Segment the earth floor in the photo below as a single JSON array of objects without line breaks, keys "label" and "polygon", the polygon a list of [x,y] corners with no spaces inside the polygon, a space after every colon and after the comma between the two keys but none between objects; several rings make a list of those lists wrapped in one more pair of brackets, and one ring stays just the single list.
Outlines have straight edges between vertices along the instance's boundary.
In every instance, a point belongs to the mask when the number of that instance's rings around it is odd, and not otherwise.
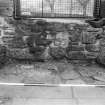
[{"label": "earth floor", "polygon": [[86,84],[101,85],[105,84],[105,71],[104,67],[102,67],[96,64],[87,65],[87,63],[83,63],[78,65],[79,64],[74,63],[62,62],[58,62],[52,61],[54,62],[35,62],[30,64],[26,63],[15,63],[9,64],[4,67],[1,69],[0,70],[0,82],[13,83],[23,83],[27,84],[33,83],[33,84],[37,83],[50,84]]}]

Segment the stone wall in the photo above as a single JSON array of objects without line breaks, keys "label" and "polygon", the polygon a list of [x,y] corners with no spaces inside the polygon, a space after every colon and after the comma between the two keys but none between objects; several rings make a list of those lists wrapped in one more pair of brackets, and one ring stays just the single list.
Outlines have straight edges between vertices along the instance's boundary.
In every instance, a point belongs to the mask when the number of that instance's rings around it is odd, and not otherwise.
[{"label": "stone wall", "polygon": [[[85,23],[81,24],[73,23],[50,22],[43,21],[43,20],[40,22],[38,22],[34,20],[19,20],[17,21],[12,18],[12,13],[13,9],[2,9],[2,11],[6,11],[8,10],[9,12],[1,12],[0,23],[0,33],[1,33],[0,37],[0,41],[1,45],[6,46],[7,52],[7,56],[12,57],[10,58],[27,59],[52,59],[68,59],[72,60],[76,59],[78,60],[95,59],[100,55],[102,55],[102,51],[104,52],[102,45],[104,46],[104,37],[102,37],[103,33],[102,29],[98,28],[94,28],[89,25]],[[6,7],[11,8],[12,8],[12,1],[10,0],[11,1],[8,0],[8,3],[3,1],[4,0],[0,0],[0,2],[3,2]],[[10,14],[11,12],[11,16],[8,16],[8,13]],[[103,57],[104,56],[100,57],[103,58]]]},{"label": "stone wall", "polygon": [[[28,58],[32,58],[38,56],[46,59],[50,57],[56,59],[61,59],[65,58],[70,59],[93,59],[97,58],[98,55],[100,50],[100,38],[96,38],[102,33],[102,29],[95,29],[90,26],[87,24],[68,23],[50,22],[43,21],[43,20],[39,22],[35,21],[36,22],[31,22],[28,20],[23,20],[19,21],[7,19],[6,22],[7,22],[6,26],[3,26],[2,33],[2,42],[8,49],[10,51],[9,56],[18,58],[22,59]],[[32,51],[33,50],[34,51],[30,52],[30,47]],[[31,43],[31,48],[29,44]],[[36,51],[39,50],[39,52]],[[35,47],[34,45],[35,43]],[[36,52],[36,56],[35,54]]]}]

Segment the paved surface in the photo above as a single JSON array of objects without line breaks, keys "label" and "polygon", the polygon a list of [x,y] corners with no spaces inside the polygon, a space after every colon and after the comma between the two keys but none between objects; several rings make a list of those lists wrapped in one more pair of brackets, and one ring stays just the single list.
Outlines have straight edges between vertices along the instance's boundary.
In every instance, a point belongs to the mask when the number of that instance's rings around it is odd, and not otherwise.
[{"label": "paved surface", "polygon": [[0,86],[0,105],[105,105],[105,88],[97,87],[33,87],[27,86],[29,87],[23,86]]}]

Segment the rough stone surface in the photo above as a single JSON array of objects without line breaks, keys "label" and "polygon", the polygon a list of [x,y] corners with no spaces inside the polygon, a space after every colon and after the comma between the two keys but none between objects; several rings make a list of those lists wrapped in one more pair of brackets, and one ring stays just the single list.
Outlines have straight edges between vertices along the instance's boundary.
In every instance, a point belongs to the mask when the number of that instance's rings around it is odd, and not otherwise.
[{"label": "rough stone surface", "polygon": [[72,60],[82,60],[86,59],[86,58],[85,54],[81,51],[69,51],[67,55],[68,58]]},{"label": "rough stone surface", "polygon": [[[84,24],[69,23],[49,22],[43,21],[21,20],[22,21],[18,20],[18,21],[8,18],[4,19],[6,18],[1,18],[4,22],[0,24],[1,26],[0,28],[2,36],[0,39],[2,40],[2,45],[6,46],[8,54],[8,56],[12,58],[27,59],[35,59],[39,57],[40,58],[45,60],[50,58],[59,59],[66,59],[64,58],[72,59],[76,59],[80,60],[87,59],[95,59],[99,58],[100,59],[99,61],[104,64],[105,60],[104,59],[104,46],[105,46],[104,42],[104,38],[102,36],[100,40],[99,37],[100,36],[103,34],[101,29],[96,29],[91,27],[91,26]],[[29,38],[34,40],[28,40]]]},{"label": "rough stone surface", "polygon": [[[11,0],[5,0],[7,1],[1,0],[0,3],[0,15],[3,17],[0,17],[0,44],[1,44],[5,45],[8,49],[12,49],[8,52],[14,52],[14,54],[12,54],[9,56],[17,58],[18,56],[16,55],[19,55],[19,59],[27,58],[29,59],[36,58],[35,55],[36,52],[32,54],[30,54],[29,48],[27,48],[27,38],[33,35],[36,37],[35,34],[41,34],[41,36],[38,40],[39,42],[37,43],[41,42],[41,47],[44,47],[44,49],[40,55],[39,58],[41,57],[44,59],[48,59],[53,56],[53,57],[58,59],[65,58],[81,59],[84,59],[83,57],[77,57],[73,56],[76,54],[72,53],[71,55],[72,51],[77,51],[76,55],[78,56],[81,55],[81,50],[84,54],[85,53],[86,58],[85,59],[97,59],[98,57],[98,61],[103,64],[105,64],[105,52],[104,54],[105,39],[101,36],[104,36],[104,34],[101,28],[94,28],[88,24],[82,23],[84,24],[71,23],[47,22],[43,21],[41,24],[35,20],[19,20],[17,21],[12,19],[13,13],[13,1]],[[41,50],[39,45],[37,46],[38,50]],[[32,43],[33,45],[38,42],[34,42],[34,40]],[[101,43],[102,44],[97,43],[99,40]],[[79,44],[80,42],[82,45],[81,47]],[[38,38],[34,38],[32,39],[36,39]],[[28,49],[29,50],[24,50],[27,49]],[[101,42],[100,40],[101,37]],[[101,45],[101,50],[100,48]],[[92,56],[95,55],[94,57]],[[47,55],[46,53],[47,51]],[[78,53],[79,51],[79,55]],[[24,57],[23,55],[24,53]]]}]

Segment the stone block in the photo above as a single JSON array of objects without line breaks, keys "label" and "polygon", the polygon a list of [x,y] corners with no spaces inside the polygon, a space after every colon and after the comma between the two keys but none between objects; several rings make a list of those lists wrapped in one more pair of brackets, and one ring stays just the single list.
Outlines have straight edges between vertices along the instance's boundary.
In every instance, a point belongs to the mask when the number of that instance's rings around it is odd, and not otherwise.
[{"label": "stone block", "polygon": [[55,28],[56,33],[57,32],[61,32],[66,31],[66,29],[65,24],[61,23],[53,23],[53,24]]},{"label": "stone block", "polygon": [[2,39],[3,42],[6,43],[10,43],[13,39],[14,37],[7,36],[3,36]]},{"label": "stone block", "polygon": [[56,22],[49,22],[47,25],[47,30],[51,31],[52,32],[62,32],[66,31],[66,29],[65,24]]},{"label": "stone block", "polygon": [[97,32],[91,32],[83,31],[82,34],[82,43],[87,44],[94,44],[96,42],[96,38]]},{"label": "stone block", "polygon": [[96,52],[88,52],[90,53],[86,55],[86,58],[89,59],[96,59],[98,55],[98,53]]},{"label": "stone block", "polygon": [[105,47],[101,47],[100,51],[97,57],[97,62],[101,64],[105,65]]},{"label": "stone block", "polygon": [[71,45],[75,45],[76,46],[77,45],[78,47],[79,43],[80,42],[71,42]]},{"label": "stone block", "polygon": [[81,37],[81,33],[75,30],[75,31],[72,32],[72,35],[70,39],[72,42],[77,42],[81,40],[81,39],[80,35]]},{"label": "stone block", "polygon": [[72,45],[71,50],[74,51],[84,51],[84,47],[82,46],[80,46]]},{"label": "stone block", "polygon": [[30,59],[34,60],[34,56],[30,54],[28,49],[24,49],[12,48],[14,49],[9,49],[7,52],[8,57],[19,59]]},{"label": "stone block", "polygon": [[[15,37],[10,39],[12,39],[12,40],[7,41],[8,45],[12,48],[25,48],[26,46],[25,42],[23,41],[22,37]],[[9,39],[11,38],[7,38]]]},{"label": "stone block", "polygon": [[56,47],[54,48],[50,48],[50,54],[53,58],[57,59],[61,59],[65,57],[66,53],[65,49],[60,47]]},{"label": "stone block", "polygon": [[71,52],[67,52],[67,57],[72,60],[82,60],[86,59],[86,56],[82,53],[84,52],[78,51],[69,51]]},{"label": "stone block", "polygon": [[7,52],[6,47],[0,45],[0,68],[4,66],[4,65],[7,61],[7,53],[6,55]]},{"label": "stone block", "polygon": [[86,44],[85,47],[86,50],[90,52],[99,52],[100,48],[100,46],[95,44]]},{"label": "stone block", "polygon": [[69,31],[73,31],[76,24],[74,23],[70,23],[72,24],[66,24],[66,29]]},{"label": "stone block", "polygon": [[13,28],[8,28],[4,30],[4,35],[8,35],[9,36],[13,35],[13,37],[16,33],[15,34],[15,29]]},{"label": "stone block", "polygon": [[[56,38],[55,42],[56,46],[62,47],[63,48],[67,48],[69,43],[69,33],[67,32],[60,32],[56,34]],[[57,44],[58,42],[58,46]]]},{"label": "stone block", "polygon": [[100,40],[100,47],[105,47],[105,39],[104,38]]}]

